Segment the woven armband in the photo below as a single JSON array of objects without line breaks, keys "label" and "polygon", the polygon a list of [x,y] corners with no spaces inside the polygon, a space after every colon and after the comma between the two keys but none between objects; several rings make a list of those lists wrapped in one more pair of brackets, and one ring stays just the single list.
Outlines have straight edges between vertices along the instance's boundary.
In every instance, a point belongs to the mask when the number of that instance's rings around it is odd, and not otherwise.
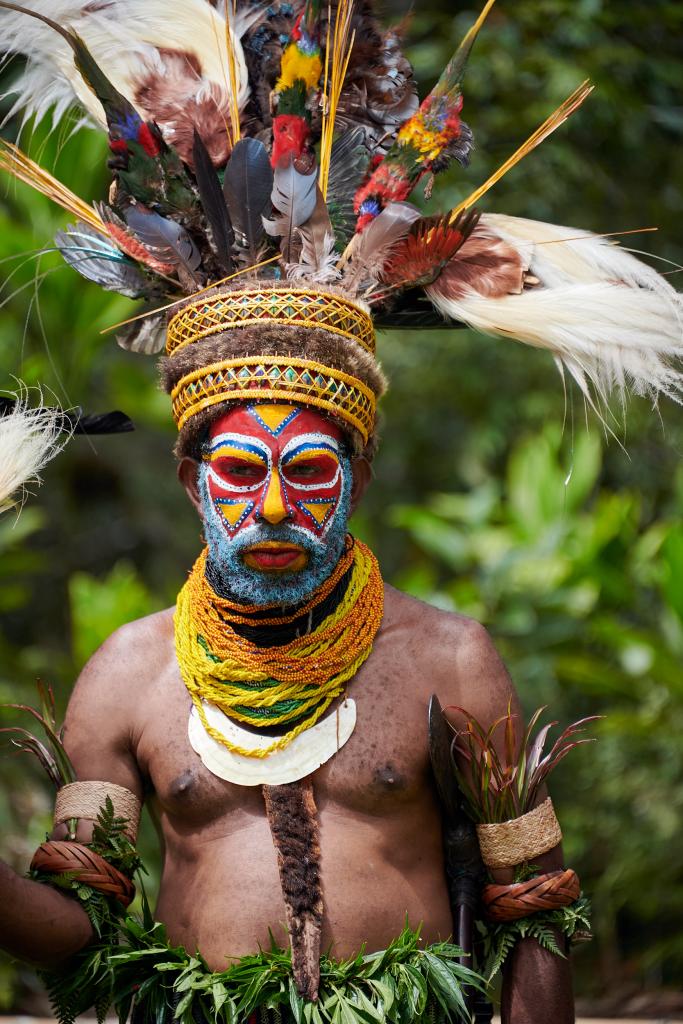
[{"label": "woven armband", "polygon": [[135,888],[132,882],[120,871],[101,856],[84,844],[66,840],[62,841],[49,840],[39,846],[33,857],[30,867],[32,871],[40,872],[50,875],[67,875],[81,884],[116,899],[126,908],[135,896]]},{"label": "woven armband", "polygon": [[96,820],[108,797],[110,798],[114,809],[115,816],[125,819],[128,823],[126,833],[134,845],[136,839],[141,810],[141,804],[137,797],[128,789],[113,783],[97,781],[87,781],[68,784],[59,789],[56,800],[54,819],[55,826],[74,818]]},{"label": "woven armband", "polygon": [[521,882],[507,885],[489,884],[482,890],[482,900],[488,917],[492,920],[498,922],[518,920],[539,911],[553,911],[573,903],[580,895],[580,883],[577,875],[571,868],[546,873]]},{"label": "woven armband", "polygon": [[502,823],[490,824],[480,824],[476,827],[482,858],[488,868],[512,867],[534,858],[552,849],[561,842],[562,833],[549,796],[542,804],[522,816]]}]

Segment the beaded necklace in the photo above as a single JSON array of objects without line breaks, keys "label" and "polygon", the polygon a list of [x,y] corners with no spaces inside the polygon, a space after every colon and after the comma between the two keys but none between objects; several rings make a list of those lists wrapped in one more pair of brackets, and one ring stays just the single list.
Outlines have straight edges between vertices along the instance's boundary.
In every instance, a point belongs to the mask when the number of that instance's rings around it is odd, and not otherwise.
[{"label": "beaded necklace", "polygon": [[[234,753],[262,758],[289,745],[296,736],[317,722],[369,655],[383,615],[383,584],[375,556],[362,542],[349,539],[345,551],[333,574],[305,606],[288,615],[261,617],[264,609],[235,604],[217,595],[206,579],[206,550],[201,554],[178,597],[174,622],[177,657],[183,679],[207,733]],[[312,612],[325,601],[348,573],[348,584],[337,606],[312,630],[281,645],[259,645],[237,631],[240,625],[284,625]],[[288,725],[292,727],[267,747],[253,750],[233,744],[208,722],[203,702],[214,704],[230,718],[257,727]]]}]

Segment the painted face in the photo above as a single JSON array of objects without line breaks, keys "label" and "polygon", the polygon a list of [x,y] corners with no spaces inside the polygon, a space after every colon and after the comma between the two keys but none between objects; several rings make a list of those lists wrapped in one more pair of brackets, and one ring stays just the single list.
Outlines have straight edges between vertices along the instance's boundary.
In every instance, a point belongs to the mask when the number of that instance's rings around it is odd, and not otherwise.
[{"label": "painted face", "polygon": [[342,552],[349,512],[351,469],[341,430],[313,410],[290,405],[257,404],[237,407],[212,423],[200,471],[200,488],[212,574],[219,574],[221,589],[241,600],[257,604],[276,602],[295,604],[304,599],[330,575]]}]

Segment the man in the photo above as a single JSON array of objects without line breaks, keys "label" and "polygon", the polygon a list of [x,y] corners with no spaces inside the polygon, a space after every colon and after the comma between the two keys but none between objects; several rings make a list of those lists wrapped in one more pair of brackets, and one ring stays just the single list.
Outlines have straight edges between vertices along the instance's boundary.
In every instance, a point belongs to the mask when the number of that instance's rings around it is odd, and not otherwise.
[{"label": "man", "polygon": [[[284,944],[286,922],[299,996],[315,999],[321,950],[340,956],[385,948],[409,919],[428,943],[452,934],[437,804],[430,777],[426,718],[429,696],[466,708],[485,725],[519,702],[483,628],[461,616],[440,612],[383,585],[375,557],[347,534],[347,522],[369,481],[376,438],[376,407],[385,385],[375,352],[374,317],[384,325],[443,324],[442,317],[548,349],[589,394],[629,380],[636,391],[674,391],[682,382],[670,359],[681,354],[678,298],[655,272],[589,233],[473,211],[471,205],[582,102],[590,91],[581,86],[486,183],[443,217],[424,217],[407,199],[416,184],[457,161],[466,165],[473,134],[461,120],[463,67],[490,2],[422,104],[393,32],[383,33],[367,7],[334,6],[331,26],[313,3],[241,9],[228,21],[222,5],[192,0],[172,8],[142,0],[79,5],[61,25],[50,20],[50,4],[33,0],[31,12],[0,1],[0,30],[8,48],[27,55],[18,105],[43,115],[46,90],[60,113],[76,100],[107,130],[114,180],[108,202],[94,210],[14,150],[6,168],[62,203],[80,222],[56,238],[64,259],[91,281],[149,303],[117,339],[133,351],[166,351],[162,372],[178,429],[179,476],[202,519],[207,543],[172,609],[122,628],[86,665],[69,707],[65,740],[82,787],[104,782],[147,800],[160,825],[165,858],[157,914],[174,942],[200,950],[211,968],[268,945],[269,929]],[[2,930],[13,952],[42,964],[58,963],[92,938],[85,912],[68,897],[2,870]],[[502,1006],[506,1022],[572,1021],[568,962],[525,941],[516,945]],[[550,868],[561,865],[561,850],[528,847],[524,859]],[[58,818],[93,818],[72,806]]]},{"label": "man", "polygon": [[[344,958],[361,948],[384,949],[400,931],[406,918],[415,926],[422,921],[425,943],[449,937],[453,928],[446,889],[439,812],[430,780],[425,708],[434,691],[443,703],[464,706],[488,724],[517,697],[485,630],[471,619],[434,609],[385,585],[384,615],[370,655],[345,691],[357,703],[358,723],[346,745],[311,776],[319,815],[323,894],[322,947]],[[260,788],[239,786],[216,777],[203,766],[187,738],[187,719],[191,701],[180,673],[174,645],[173,608],[120,628],[89,661],[76,686],[67,715],[66,745],[80,780],[109,780],[145,799],[159,826],[165,854],[156,916],[167,925],[171,942],[199,950],[213,969],[269,943],[269,929],[286,945],[285,914],[276,856]],[[354,510],[371,478],[367,459],[347,457],[344,433],[324,415],[296,406],[241,404],[212,420],[201,462],[186,456],[179,462],[179,475],[204,524],[211,578],[223,596],[244,600],[245,586],[266,605],[277,595],[296,593],[299,605],[306,603],[335,568],[346,534],[348,508]],[[4,868],[0,901],[3,941],[13,954],[40,964],[55,964],[91,940],[90,926],[84,911],[67,897],[43,885],[19,878]],[[519,950],[506,995],[509,1021],[573,1020],[568,963],[530,942]],[[296,507],[298,485],[308,501],[319,493],[341,499],[324,533]],[[220,516],[221,503],[247,491],[254,509],[232,530]],[[297,463],[297,451],[314,438],[313,456]],[[558,849],[545,858],[548,867],[561,864]],[[273,436],[272,424],[288,421],[278,436]]]}]

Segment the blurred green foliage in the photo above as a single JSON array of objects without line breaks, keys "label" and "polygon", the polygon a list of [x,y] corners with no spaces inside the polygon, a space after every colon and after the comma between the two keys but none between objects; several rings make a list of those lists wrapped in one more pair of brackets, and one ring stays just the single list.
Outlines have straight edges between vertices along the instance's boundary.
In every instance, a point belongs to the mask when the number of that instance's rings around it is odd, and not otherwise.
[{"label": "blurred green foliage", "polygon": [[[378,552],[386,578],[417,596],[479,619],[489,627],[512,673],[527,711],[545,703],[562,723],[593,712],[604,713],[597,743],[576,753],[558,772],[554,788],[567,854],[595,899],[596,939],[577,959],[580,993],[599,995],[675,984],[683,972],[683,858],[677,836],[682,810],[683,654],[683,476],[678,467],[683,435],[678,407],[635,401],[611,423],[619,440],[610,440],[571,390],[568,399],[547,355],[464,331],[384,334],[379,347],[392,387],[383,404],[384,431],[375,480],[354,527]],[[76,673],[99,642],[122,622],[171,603],[200,546],[198,523],[175,480],[168,401],[157,388],[154,361],[122,351],[101,330],[136,311],[134,305],[81,280],[44,247],[68,218],[29,189],[3,181],[0,196],[0,369],[3,388],[17,376],[65,404],[84,404],[90,412],[120,407],[136,419],[137,434],[71,442],[20,517],[0,520],[0,700],[31,699],[36,675],[52,682],[64,707]],[[659,235],[629,236],[623,244],[651,251],[653,264],[668,272],[681,260],[683,155],[680,70],[683,6],[675,1],[499,0],[478,42],[466,77],[465,113],[478,142],[470,170],[452,169],[436,184],[432,209],[454,203],[481,181],[587,76],[598,86],[586,106],[486,196],[485,208],[606,232],[659,225]],[[28,762],[8,756],[1,761],[0,853],[21,871],[49,825],[50,798]],[[409,19],[409,51],[424,95],[477,11],[469,2],[450,9],[428,0]],[[106,194],[105,146],[94,132],[48,138],[40,130],[29,151],[87,200]],[[0,968],[0,1004],[10,1007],[18,976]],[[148,860],[154,843],[148,830],[143,843]]]}]

